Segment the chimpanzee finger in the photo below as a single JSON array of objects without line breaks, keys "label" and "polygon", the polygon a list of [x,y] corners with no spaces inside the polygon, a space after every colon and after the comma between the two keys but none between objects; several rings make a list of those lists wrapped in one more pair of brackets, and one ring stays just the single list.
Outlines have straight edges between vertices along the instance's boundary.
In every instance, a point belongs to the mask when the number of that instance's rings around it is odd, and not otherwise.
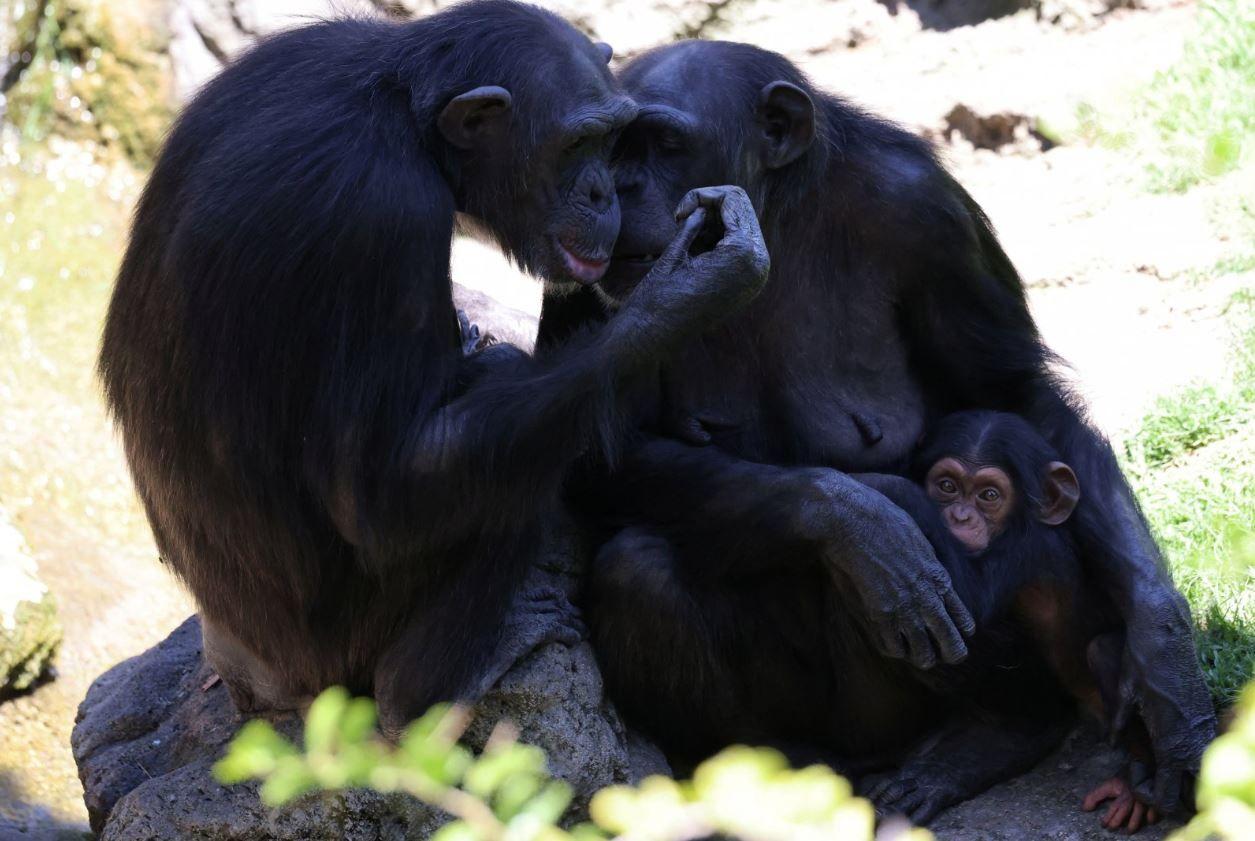
[{"label": "chimpanzee finger", "polygon": [[1122,787],[1119,781],[1113,778],[1105,781],[1088,793],[1084,799],[1082,805],[1083,811],[1089,812],[1095,810],[1102,802],[1118,796],[1122,792]]},{"label": "chimpanzee finger", "polygon": [[912,780],[890,779],[881,784],[879,793],[869,796],[889,810],[896,811],[901,800],[916,789],[916,785]]},{"label": "chimpanzee finger", "polygon": [[907,648],[905,642],[895,628],[883,624],[879,629],[878,637],[881,651],[884,655],[896,659],[905,659],[907,655]]},{"label": "chimpanzee finger", "polygon": [[1149,807],[1147,810],[1146,820],[1148,825],[1155,825],[1160,819],[1160,813],[1153,807]]},{"label": "chimpanzee finger", "polygon": [[976,623],[970,612],[953,588],[948,588],[944,595],[944,600],[948,611],[956,626],[964,636],[970,637],[976,632]]},{"label": "chimpanzee finger", "polygon": [[676,212],[677,219],[682,219],[698,207],[706,207],[719,212],[724,231],[721,241],[751,231],[756,238],[761,238],[757,215],[749,198],[742,188],[735,186],[719,186],[694,189],[686,194],[678,206]]},{"label": "chimpanzee finger", "polygon": [[1140,801],[1135,801],[1125,829],[1130,834],[1137,832],[1143,824],[1146,808]]},{"label": "chimpanzee finger", "polygon": [[922,826],[927,824],[932,821],[941,810],[942,806],[939,798],[932,796],[927,796],[908,814],[912,823],[918,826]]},{"label": "chimpanzee finger", "polygon": [[923,626],[917,625],[906,629],[905,633],[910,653],[910,661],[918,668],[927,670],[933,668],[937,661],[937,656],[930,638]]},{"label": "chimpanzee finger", "polygon": [[1133,806],[1136,801],[1132,798],[1119,798],[1112,805],[1107,814],[1107,818],[1103,822],[1103,826],[1108,829],[1114,829],[1124,824]]},{"label": "chimpanzee finger", "polygon": [[925,609],[923,618],[932,636],[942,661],[952,664],[960,662],[966,658],[968,653],[967,647],[950,614],[938,600]]},{"label": "chimpanzee finger", "polygon": [[706,212],[704,208],[697,207],[692,210],[684,221],[682,228],[656,261],[655,268],[661,267],[664,272],[673,269],[682,263],[687,257],[690,248],[701,230],[706,218]]}]

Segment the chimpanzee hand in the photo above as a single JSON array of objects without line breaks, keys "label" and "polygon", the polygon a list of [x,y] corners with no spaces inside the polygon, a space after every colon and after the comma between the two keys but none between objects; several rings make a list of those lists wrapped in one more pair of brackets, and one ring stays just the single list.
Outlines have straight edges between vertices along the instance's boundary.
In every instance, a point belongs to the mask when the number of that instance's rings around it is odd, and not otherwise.
[{"label": "chimpanzee hand", "polygon": [[1141,609],[1126,617],[1126,644],[1121,671],[1119,704],[1113,717],[1113,732],[1120,733],[1133,715],[1139,712],[1150,737],[1154,755],[1155,774],[1143,781],[1135,781],[1135,794],[1140,801],[1155,807],[1162,814],[1177,814],[1192,809],[1194,782],[1200,767],[1202,753],[1216,734],[1216,721],[1211,699],[1198,668],[1188,610],[1183,599],[1165,584],[1159,599],[1146,598],[1140,602]]},{"label": "chimpanzee hand", "polygon": [[1144,825],[1152,825],[1158,822],[1159,815],[1156,809],[1148,804],[1136,793],[1130,778],[1123,775],[1117,775],[1101,783],[1087,794],[1082,803],[1082,809],[1088,812],[1093,811],[1104,802],[1111,801],[1100,822],[1103,827],[1109,830],[1122,830],[1129,834],[1135,833]]},{"label": "chimpanzee hand", "polygon": [[462,309],[457,310],[463,355],[469,355],[498,343],[496,337],[490,333],[481,333],[479,326],[471,322],[467,313]]},{"label": "chimpanzee hand", "polygon": [[950,577],[916,522],[897,503],[908,504],[917,487],[900,477],[861,474],[857,479],[829,469],[815,472],[816,504],[808,504],[802,514],[806,531],[817,535],[824,544],[833,572],[852,585],[862,604],[864,620],[869,624],[878,648],[888,656],[908,660],[919,669],[935,667],[939,656],[944,663],[959,663],[969,654],[963,638],[975,632],[975,621],[954,590]]},{"label": "chimpanzee hand", "polygon": [[[660,330],[659,339],[683,336],[707,326],[741,308],[760,291],[768,276],[770,260],[754,209],[746,193],[738,186],[700,188],[687,194],[677,207],[676,216],[683,224],[679,233],[624,304],[619,321],[635,324],[636,329]],[[718,212],[724,233],[711,250],[693,256],[690,251],[711,212]]]}]

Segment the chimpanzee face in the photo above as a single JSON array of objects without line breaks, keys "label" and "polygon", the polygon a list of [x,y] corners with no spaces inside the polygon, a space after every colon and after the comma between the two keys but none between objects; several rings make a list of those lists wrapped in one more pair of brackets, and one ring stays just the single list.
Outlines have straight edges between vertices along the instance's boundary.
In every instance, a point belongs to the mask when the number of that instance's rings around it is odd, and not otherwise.
[{"label": "chimpanzee face", "polygon": [[[754,48],[721,42],[691,41],[655,50],[627,65],[619,75],[625,91],[640,106],[637,118],[623,133],[613,153],[615,183],[622,209],[622,224],[611,265],[598,287],[605,302],[613,306],[624,298],[648,272],[679,230],[674,213],[682,197],[694,188],[725,184],[743,187],[752,198],[760,194],[761,183],[770,171],[787,164],[805,152],[814,138],[814,108],[809,96],[797,86],[766,74],[764,82],[738,86],[729,83],[763,54]],[[697,251],[714,244],[720,228],[713,223],[694,243]]]},{"label": "chimpanzee face", "polygon": [[557,287],[585,285],[598,281],[606,271],[620,227],[620,210],[610,169],[610,154],[619,134],[635,117],[636,105],[620,92],[606,65],[610,56],[609,45],[592,43],[573,29],[556,33],[565,51],[538,49],[532,78],[516,83],[513,92],[497,86],[480,87],[454,98],[440,115],[438,125],[446,140],[459,151],[458,210],[485,226],[517,263]]},{"label": "chimpanzee face", "polygon": [[991,541],[1003,533],[1018,502],[1017,495],[1010,478],[1004,470],[995,466],[972,466],[952,456],[939,460],[929,471],[925,480],[928,496],[939,505],[946,526],[970,553],[977,554],[986,551]]}]

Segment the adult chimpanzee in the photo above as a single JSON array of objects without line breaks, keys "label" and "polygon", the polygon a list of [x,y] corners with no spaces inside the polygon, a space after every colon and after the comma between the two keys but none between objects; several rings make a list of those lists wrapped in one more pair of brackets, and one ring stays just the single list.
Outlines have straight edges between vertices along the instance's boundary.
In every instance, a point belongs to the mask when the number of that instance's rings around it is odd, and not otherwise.
[{"label": "adult chimpanzee", "polygon": [[331,683],[376,693],[385,727],[391,731],[436,699],[465,697],[508,665],[513,653],[495,650],[527,563],[535,512],[554,496],[567,463],[590,445],[610,446],[618,426],[617,396],[679,336],[707,324],[754,293],[766,273],[766,255],[749,200],[738,189],[720,193],[705,205],[721,209],[728,234],[712,253],[688,260],[686,244],[625,304],[626,319],[541,364],[504,346],[464,359],[448,274],[455,210],[479,219],[518,263],[542,275],[587,281],[600,277],[619,229],[619,210],[608,165],[609,144],[636,111],[607,70],[608,54],[550,12],[502,0],[479,0],[406,25],[352,20],[321,23],[270,39],[229,67],[188,106],[164,148],[141,200],[107,320],[99,367],[160,551],[195,594],[204,620],[207,654],[242,709],[292,706]]},{"label": "adult chimpanzee", "polygon": [[[695,184],[730,182],[745,187],[759,213],[773,262],[772,281],[749,309],[686,347],[663,371],[652,423],[707,447],[655,437],[626,455],[613,479],[594,497],[625,531],[608,544],[592,572],[590,617],[608,680],[622,703],[671,748],[704,751],[731,739],[755,736],[855,753],[886,749],[902,732],[900,714],[881,701],[911,677],[866,649],[871,645],[920,666],[963,658],[964,614],[950,605],[948,577],[900,510],[840,471],[899,472],[929,422],[960,409],[985,408],[1019,413],[1039,429],[1075,470],[1089,500],[1072,525],[1081,557],[1114,604],[1129,636],[1121,679],[1121,706],[1141,708],[1155,748],[1154,804],[1165,812],[1175,808],[1216,726],[1193,647],[1187,606],[1172,587],[1147,528],[1108,446],[1050,374],[1051,359],[1029,314],[1021,282],[981,210],[919,139],[810,86],[790,62],[744,44],[690,42],[654,50],[626,65],[619,77],[641,110],[618,144],[616,177],[625,220],[610,269],[597,288],[545,299],[539,347],[555,347],[580,323],[604,317],[647,270],[675,229],[669,204]],[[859,652],[878,664],[858,681],[830,667],[834,646],[849,659]],[[739,638],[764,641],[747,660],[729,664],[716,650]],[[916,763],[920,777],[941,776],[945,764]],[[1049,746],[1025,741],[1027,758]]]},{"label": "adult chimpanzee", "polygon": [[[1029,423],[1014,414],[970,410],[945,417],[935,425],[914,461],[913,482],[890,476],[860,476],[913,516],[936,548],[959,593],[975,615],[978,627],[967,663],[921,672],[921,681],[933,691],[978,709],[984,720],[973,720],[970,711],[947,724],[939,737],[953,742],[956,750],[942,759],[961,790],[982,788],[1021,769],[1003,764],[1007,758],[1019,759],[1019,751],[1008,751],[985,729],[989,716],[1015,716],[1030,730],[1056,725],[1059,706],[1056,693],[1040,686],[1043,672],[1049,671],[1070,695],[1104,724],[1111,728],[1125,636],[1111,600],[1099,589],[1080,560],[1068,523],[1081,502],[1082,491],[1075,473]],[[1094,788],[1083,804],[1089,810],[1105,799],[1114,800],[1103,819],[1104,827],[1132,832],[1159,819],[1156,810],[1135,797],[1129,785],[1150,756],[1140,717],[1123,734],[1132,759],[1127,770]],[[909,756],[902,769],[869,786],[869,793],[885,811],[900,811],[925,819],[947,804],[948,791],[920,786]],[[979,727],[982,739],[955,735]],[[928,761],[939,761],[930,746]]]}]

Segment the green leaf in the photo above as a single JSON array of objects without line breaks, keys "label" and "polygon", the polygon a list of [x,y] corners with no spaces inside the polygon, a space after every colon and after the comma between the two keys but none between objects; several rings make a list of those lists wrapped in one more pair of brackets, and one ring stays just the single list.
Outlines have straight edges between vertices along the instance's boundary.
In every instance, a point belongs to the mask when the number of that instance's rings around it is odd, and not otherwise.
[{"label": "green leaf", "polygon": [[277,733],[269,723],[256,718],[246,723],[228,745],[226,754],[213,768],[214,777],[221,783],[229,785],[264,776],[272,772],[281,758],[297,755],[296,749],[285,739]]},{"label": "green leaf", "polygon": [[272,808],[281,806],[318,787],[317,779],[300,758],[290,757],[280,761],[274,772],[270,774],[260,788],[260,796],[263,803]]},{"label": "green leaf", "polygon": [[376,711],[374,702],[368,698],[354,698],[348,705],[340,725],[340,737],[342,744],[353,745],[366,741],[375,735]]},{"label": "green leaf", "polygon": [[498,788],[492,803],[494,813],[503,821],[508,821],[515,817],[532,798],[539,793],[544,783],[544,779],[535,775],[527,774],[514,774],[507,777]]},{"label": "green leaf", "polygon": [[430,841],[481,841],[481,836],[469,825],[460,821],[456,821],[444,825],[431,835]]},{"label": "green leaf", "polygon": [[507,744],[481,756],[467,771],[464,780],[464,788],[469,792],[486,800],[512,775],[521,773],[544,774],[546,770],[546,761],[543,751],[533,746],[518,744]]},{"label": "green leaf", "polygon": [[349,694],[343,687],[331,687],[320,694],[311,705],[305,722],[305,747],[307,752],[312,753],[328,752],[333,749],[343,716],[349,703]]},{"label": "green leaf", "polygon": [[521,811],[521,815],[550,826],[556,825],[566,811],[572,799],[572,787],[562,780],[553,780],[536,796],[527,803]]}]

